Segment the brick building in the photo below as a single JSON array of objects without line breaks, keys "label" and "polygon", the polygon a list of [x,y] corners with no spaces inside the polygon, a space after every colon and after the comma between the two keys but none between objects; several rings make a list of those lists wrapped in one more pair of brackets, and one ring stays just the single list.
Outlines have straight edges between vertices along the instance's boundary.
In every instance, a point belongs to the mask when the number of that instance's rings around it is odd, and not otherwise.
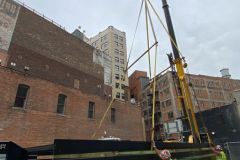
[{"label": "brick building", "polygon": [[[1,42],[0,49],[0,58],[1,62],[0,75],[0,110],[0,140],[13,141],[25,147],[48,144],[52,143],[54,138],[80,139],[90,139],[94,131],[107,108],[110,101],[107,92],[111,93],[111,87],[104,85],[104,70],[102,66],[93,62],[93,54],[95,49],[83,41],[70,34],[63,29],[42,17],[25,7],[11,0],[0,1],[0,22],[8,22],[9,25],[0,25],[0,32]],[[109,135],[130,140],[143,140],[141,117],[141,109],[129,104],[130,103],[115,100],[104,122],[102,127],[97,133],[96,138],[102,137],[104,130]]]},{"label": "brick building", "polygon": [[120,100],[125,100],[128,93],[125,92],[125,87],[129,85],[128,80],[128,74],[123,71],[126,69],[127,61],[127,52],[126,37],[126,33],[121,31],[117,29],[112,26],[109,26],[108,28],[103,31],[100,32],[96,35],[95,36],[88,39],[85,39],[87,43],[100,50],[107,56],[110,56],[111,60],[111,85],[113,89],[112,92],[112,97],[114,97]]},{"label": "brick building", "polygon": [[[190,88],[190,92],[192,97],[195,112],[203,111],[222,106],[230,104],[234,101],[233,95],[235,90],[240,88],[240,80],[236,80],[227,78],[207,76],[203,75],[194,75],[186,75],[187,80],[192,84]],[[173,77],[172,72],[166,72],[166,73],[157,77],[156,90],[156,106],[155,121],[156,139],[162,139],[173,136],[178,136],[178,133],[171,135],[165,135],[164,123],[168,123],[173,122],[178,118],[182,116],[180,109],[178,98],[176,94],[176,83]],[[145,124],[147,140],[150,136],[151,121],[152,113],[152,95],[150,86],[148,83],[142,91],[140,100],[142,109],[142,114],[145,120]]]},{"label": "brick building", "polygon": [[136,71],[133,72],[129,78],[129,86],[131,98],[134,98],[136,101],[137,102],[140,100],[141,92],[145,86],[146,85],[149,83],[149,78],[147,76],[147,72],[141,71],[136,70]]}]

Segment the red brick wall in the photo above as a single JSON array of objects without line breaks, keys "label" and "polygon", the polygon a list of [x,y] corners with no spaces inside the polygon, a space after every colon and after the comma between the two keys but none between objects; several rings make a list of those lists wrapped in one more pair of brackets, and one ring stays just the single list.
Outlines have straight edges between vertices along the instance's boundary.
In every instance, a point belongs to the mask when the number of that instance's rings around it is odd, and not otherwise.
[{"label": "red brick wall", "polygon": [[[94,48],[86,43],[65,31],[48,21],[29,10],[24,7],[21,7],[15,28],[12,39],[12,43],[16,44],[34,52],[47,57],[67,64],[71,66],[87,73],[95,76],[99,78],[103,78],[100,75],[96,74],[98,71],[98,67],[93,67],[93,50]],[[8,53],[11,54],[12,52]]]},{"label": "red brick wall", "polygon": [[[37,76],[43,79],[49,80],[59,84],[74,88],[74,80],[79,80],[79,85],[78,89],[80,89],[83,93],[92,94],[103,95],[104,81],[103,79],[97,78],[94,76],[74,68],[64,63],[61,63],[55,60],[46,57],[33,51],[21,46],[12,43],[9,52],[11,55],[9,58],[8,64],[11,68],[10,63],[15,61],[16,65],[17,66],[13,68],[19,71],[24,71],[24,67],[27,66],[31,68],[27,72]],[[103,75],[103,68],[99,66],[100,75],[104,76]],[[101,88],[98,87],[98,85],[101,85]],[[100,65],[96,64],[94,64],[98,66]]]},{"label": "red brick wall", "polygon": [[24,71],[24,67],[26,66],[30,67],[30,71],[31,73],[47,80],[53,81],[59,84],[69,87],[74,87],[74,81],[79,81],[79,87],[76,87],[84,93],[91,94],[103,95],[104,81],[104,72],[103,67],[97,64],[93,63],[93,47],[82,41],[48,21],[29,10],[24,7],[21,7],[12,39],[8,52],[9,57],[7,66],[10,67],[11,62],[16,62],[15,70]]},{"label": "red brick wall", "polygon": [[[107,108],[109,102],[110,101],[101,97],[88,94],[84,94],[79,90],[62,86],[39,78],[17,72],[4,68],[0,68],[0,73],[1,77],[0,82],[0,131],[0,139],[6,141],[13,141],[25,147],[48,144],[52,143],[54,139],[58,138],[69,139],[90,139],[90,138]],[[102,136],[104,131],[107,131],[108,135],[119,137],[122,139],[135,140],[143,140],[141,117],[141,109],[125,103],[116,101],[112,106],[116,108],[116,122],[114,125],[110,119],[110,112],[107,116],[100,131],[97,132],[96,139]],[[25,84],[30,86],[25,108],[24,109],[14,108],[14,103],[18,84]],[[67,95],[65,115],[60,115],[56,114],[56,109],[58,94],[62,93]],[[96,105],[95,116],[95,120],[89,120],[87,116],[88,110],[88,105],[89,101],[93,101]]]},{"label": "red brick wall", "polygon": [[147,77],[147,72],[141,71],[135,71],[129,78],[129,82],[130,96],[134,95],[134,98],[138,101],[140,98],[141,88],[141,84],[139,78],[142,77]]}]

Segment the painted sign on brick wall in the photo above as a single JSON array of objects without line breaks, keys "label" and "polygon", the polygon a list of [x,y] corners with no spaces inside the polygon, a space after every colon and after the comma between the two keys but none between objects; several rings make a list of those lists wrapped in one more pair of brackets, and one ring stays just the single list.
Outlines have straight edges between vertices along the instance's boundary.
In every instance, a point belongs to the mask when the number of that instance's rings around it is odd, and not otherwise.
[{"label": "painted sign on brick wall", "polygon": [[13,33],[16,23],[18,15],[20,9],[20,5],[15,2],[11,0],[0,0],[0,50],[7,51],[8,51]]}]

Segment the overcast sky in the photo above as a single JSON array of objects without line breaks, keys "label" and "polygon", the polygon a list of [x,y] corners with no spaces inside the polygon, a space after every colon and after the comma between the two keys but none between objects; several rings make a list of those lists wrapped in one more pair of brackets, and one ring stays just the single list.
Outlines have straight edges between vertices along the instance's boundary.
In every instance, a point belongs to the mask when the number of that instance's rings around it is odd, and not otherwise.
[{"label": "overcast sky", "polygon": [[[169,0],[170,9],[179,47],[186,59],[189,65],[189,69],[190,73],[217,76],[221,76],[219,70],[223,68],[229,68],[233,79],[240,79],[240,18],[240,0],[234,0]],[[126,32],[127,38],[128,52],[131,45],[140,7],[141,0],[51,0],[47,1],[39,0],[21,0],[25,3],[65,27],[67,31],[71,32],[79,26],[86,31],[86,36],[90,37],[95,35],[106,28],[111,25],[118,29]],[[162,27],[153,14],[152,15],[159,43],[157,62],[157,71],[159,72],[169,66],[166,54],[171,52],[171,47],[167,36]],[[146,50],[146,34],[144,14],[142,14],[138,30],[131,57],[131,62]],[[147,57],[145,57],[130,70],[130,74],[134,69],[148,71],[148,62]],[[151,0],[161,17],[165,23],[161,2],[161,0]],[[154,40],[151,40],[150,44],[154,44]],[[152,63],[154,58],[152,55]]]}]

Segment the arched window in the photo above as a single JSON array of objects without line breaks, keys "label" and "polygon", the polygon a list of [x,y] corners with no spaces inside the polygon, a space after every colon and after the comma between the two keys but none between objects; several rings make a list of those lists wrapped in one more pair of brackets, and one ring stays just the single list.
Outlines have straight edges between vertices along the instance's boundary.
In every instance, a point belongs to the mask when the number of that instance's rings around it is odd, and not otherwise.
[{"label": "arched window", "polygon": [[17,107],[24,108],[26,102],[27,94],[28,96],[28,91],[30,87],[27,85],[23,84],[19,84],[17,91],[16,97],[15,100],[14,107]]}]

